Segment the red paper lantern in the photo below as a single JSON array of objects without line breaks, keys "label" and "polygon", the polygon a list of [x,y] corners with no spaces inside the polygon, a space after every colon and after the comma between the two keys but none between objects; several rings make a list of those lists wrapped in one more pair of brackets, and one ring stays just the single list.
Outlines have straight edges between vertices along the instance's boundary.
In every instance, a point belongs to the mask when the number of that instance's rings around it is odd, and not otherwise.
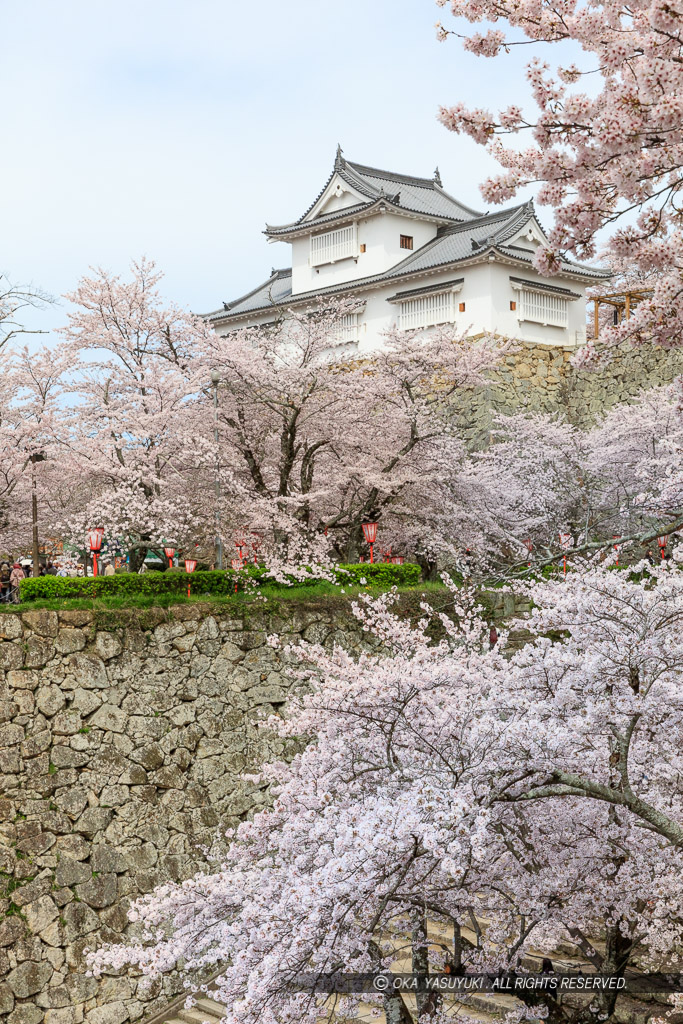
[{"label": "red paper lantern", "polygon": [[378,523],[374,522],[362,523],[362,528],[365,540],[369,544],[374,544],[376,540],[377,530]]},{"label": "red paper lantern", "polygon": [[[194,572],[196,568],[197,564],[197,560],[193,559],[189,559],[185,558],[185,568],[187,573],[190,574]],[[189,579],[188,581],[188,599],[191,593],[191,587]]]},{"label": "red paper lantern", "polygon": [[362,524],[362,528],[364,537],[370,548],[370,563],[374,563],[374,544],[376,540],[377,532],[377,522],[367,522]]},{"label": "red paper lantern", "polygon": [[104,528],[96,528],[89,531],[87,537],[93,561],[93,576],[98,576],[97,555],[101,548],[104,534]]},{"label": "red paper lantern", "polygon": [[165,555],[169,561],[169,568],[173,568],[173,559],[175,552],[175,548],[165,546],[163,550]]}]

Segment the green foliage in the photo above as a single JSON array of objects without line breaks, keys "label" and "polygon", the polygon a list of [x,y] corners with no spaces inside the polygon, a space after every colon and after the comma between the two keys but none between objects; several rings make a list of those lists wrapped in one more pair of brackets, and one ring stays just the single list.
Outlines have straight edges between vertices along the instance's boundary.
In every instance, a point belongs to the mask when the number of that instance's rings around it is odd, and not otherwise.
[{"label": "green foliage", "polygon": [[[123,598],[135,595],[143,595],[153,597],[165,595],[186,595],[189,582],[193,596],[208,595],[234,595],[235,583],[241,591],[247,586],[262,586],[273,587],[273,581],[266,576],[267,569],[261,566],[250,566],[241,572],[227,571],[197,571],[191,575],[181,572],[148,572],[141,574],[126,574],[81,578],[46,576],[35,578],[29,577],[21,581],[21,602],[51,599],[103,598],[117,596]],[[372,587],[415,586],[420,582],[420,566],[412,564],[379,563],[375,564],[362,563],[357,565],[340,565],[335,568],[339,585],[367,585]],[[319,579],[312,578],[302,583],[292,579],[290,588],[299,589],[319,585]]]}]

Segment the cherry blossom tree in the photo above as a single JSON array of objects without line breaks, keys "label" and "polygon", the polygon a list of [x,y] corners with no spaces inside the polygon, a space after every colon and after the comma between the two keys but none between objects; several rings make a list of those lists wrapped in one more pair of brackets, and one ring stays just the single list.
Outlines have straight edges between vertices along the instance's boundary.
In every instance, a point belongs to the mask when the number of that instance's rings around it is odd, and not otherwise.
[{"label": "cherry blossom tree", "polygon": [[525,413],[497,417],[488,448],[472,453],[452,482],[452,505],[462,510],[458,533],[461,547],[468,547],[486,569],[535,566],[560,558],[559,532],[569,535],[573,555],[597,549],[608,550],[615,541],[628,560],[639,560],[646,549],[656,548],[655,537],[672,534],[683,525],[683,425],[679,411],[677,386],[644,391],[633,403],[615,406],[590,430],[581,430],[555,414]]},{"label": "cherry blossom tree", "polygon": [[132,265],[132,280],[124,281],[101,270],[83,281],[69,298],[76,306],[63,333],[73,358],[79,362],[73,376],[70,430],[65,445],[65,463],[70,467],[72,487],[78,498],[62,519],[65,534],[81,547],[88,528],[103,526],[109,539],[131,553],[131,568],[142,563],[149,545],[158,546],[166,539],[178,545],[190,542],[206,514],[205,489],[198,485],[196,470],[205,455],[201,436],[194,433],[193,407],[201,381],[194,368],[193,357],[207,330],[198,319],[171,304],[164,304],[158,290],[160,275],[152,263],[144,260]]},{"label": "cherry blossom tree", "polygon": [[251,521],[266,523],[281,542],[299,529],[326,534],[337,557],[354,558],[362,541],[361,522],[381,518],[384,536],[413,542],[417,527],[439,547],[447,543],[447,533],[437,529],[442,483],[464,458],[464,446],[453,425],[452,400],[463,388],[480,386],[498,358],[494,344],[485,340],[475,344],[446,330],[389,334],[381,351],[363,358],[339,344],[339,327],[350,303],[333,302],[311,312],[290,311],[285,319],[272,326],[205,336],[202,360],[207,381],[212,372],[219,377],[217,422],[221,466],[236,489]]},{"label": "cherry blossom tree", "polygon": [[[641,283],[652,283],[652,296],[637,306],[631,319],[601,332],[601,340],[608,343],[647,337],[666,347],[682,343],[681,299],[683,260],[683,239],[680,209],[683,156],[683,91],[680,74],[682,47],[680,10],[659,0],[639,0],[628,5],[612,0],[587,5],[574,0],[559,5],[550,0],[521,0],[512,4],[498,0],[436,0],[458,18],[475,24],[488,23],[491,27],[481,32],[438,25],[440,38],[459,34],[470,52],[499,59],[511,47],[530,44],[537,52],[526,71],[538,112],[527,115],[515,101],[497,114],[460,103],[441,109],[440,119],[451,130],[467,134],[485,147],[502,168],[481,189],[489,202],[504,202],[528,184],[539,185],[538,201],[555,209],[555,223],[547,246],[537,252],[536,268],[543,273],[553,274],[559,252],[566,251],[587,259],[596,255],[601,230],[611,231],[607,248],[616,266],[637,273]],[[543,54],[558,43],[563,53],[571,43],[571,52],[553,73]],[[502,140],[511,134],[516,138],[507,146]],[[580,51],[579,65],[570,58]],[[518,143],[522,136],[529,137],[526,145]]]},{"label": "cherry blossom tree", "polygon": [[23,311],[29,308],[41,308],[53,301],[49,295],[38,288],[30,285],[19,285],[12,282],[6,274],[0,273],[0,349],[7,345],[18,336],[28,334],[45,333],[39,330],[28,329],[25,324]]},{"label": "cherry blossom tree", "polygon": [[34,573],[38,571],[39,538],[55,528],[55,512],[62,482],[61,446],[60,441],[61,403],[68,360],[65,353],[58,348],[46,347],[32,351],[25,347],[13,352],[9,346],[0,352],[0,517],[0,549],[7,554],[18,549],[32,547]]},{"label": "cherry blossom tree", "polygon": [[[318,1020],[322,1005],[311,995],[311,977],[321,982],[330,975],[401,968],[415,973],[520,970],[563,945],[572,948],[574,961],[616,978],[635,965],[662,966],[681,937],[681,710],[678,681],[683,661],[681,572],[641,565],[640,578],[594,566],[558,582],[537,584],[526,592],[536,604],[528,621],[531,643],[505,657],[506,635],[491,649],[486,626],[462,592],[454,596],[455,623],[442,615],[443,640],[429,645],[422,630],[392,616],[389,596],[356,609],[360,620],[381,648],[356,658],[305,644],[285,656],[309,661],[311,691],[292,704],[289,717],[269,722],[284,737],[301,734],[315,737],[290,765],[274,763],[259,778],[271,782],[274,805],[238,827],[216,873],[165,885],[137,902],[130,917],[141,927],[139,940],[94,954],[95,971],[133,964],[151,978],[182,964],[185,972],[220,969],[216,986],[230,1022]],[[587,1006],[560,1005],[551,993],[521,993],[528,1015],[567,1023],[614,1019],[615,991],[602,993]],[[388,1021],[409,1021],[404,1002],[390,991],[383,998],[364,993],[363,1000],[383,1002]],[[448,1008],[428,992],[417,1001],[417,1017],[446,1020]],[[353,1017],[360,996],[351,994],[326,1007]]]}]

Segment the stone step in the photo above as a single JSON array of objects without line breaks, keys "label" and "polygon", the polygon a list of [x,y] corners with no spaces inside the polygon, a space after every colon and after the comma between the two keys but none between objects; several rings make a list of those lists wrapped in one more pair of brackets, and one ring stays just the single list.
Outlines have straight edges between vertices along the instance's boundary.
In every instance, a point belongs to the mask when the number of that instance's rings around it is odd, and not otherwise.
[{"label": "stone step", "polygon": [[215,1009],[210,1010],[200,1009],[196,1004],[194,1008],[188,1009],[181,1009],[177,1011],[177,1016],[186,1024],[205,1024],[206,1021],[209,1024],[213,1024],[221,1019],[225,1012],[224,1008],[218,1007],[218,1013]]}]

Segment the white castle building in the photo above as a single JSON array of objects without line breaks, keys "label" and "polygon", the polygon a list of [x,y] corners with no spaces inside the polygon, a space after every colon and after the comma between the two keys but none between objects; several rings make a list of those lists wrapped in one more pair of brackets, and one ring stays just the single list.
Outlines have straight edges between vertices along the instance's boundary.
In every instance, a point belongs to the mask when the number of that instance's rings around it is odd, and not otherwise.
[{"label": "white castle building", "polygon": [[228,302],[205,318],[221,335],[245,326],[267,325],[285,315],[288,308],[307,308],[326,296],[348,296],[360,302],[359,312],[348,317],[339,340],[362,351],[380,346],[382,332],[394,324],[406,329],[450,323],[474,335],[489,332],[530,342],[573,347],[586,341],[585,288],[609,275],[604,271],[563,259],[554,278],[541,277],[532,267],[535,249],[547,240],[530,202],[485,215],[466,206],[443,189],[438,168],[432,178],[421,178],[380,170],[346,160],[338,146],[332,173],[311,206],[293,223],[265,228],[270,241],[291,244],[291,267],[272,271],[268,280],[240,298]]}]

